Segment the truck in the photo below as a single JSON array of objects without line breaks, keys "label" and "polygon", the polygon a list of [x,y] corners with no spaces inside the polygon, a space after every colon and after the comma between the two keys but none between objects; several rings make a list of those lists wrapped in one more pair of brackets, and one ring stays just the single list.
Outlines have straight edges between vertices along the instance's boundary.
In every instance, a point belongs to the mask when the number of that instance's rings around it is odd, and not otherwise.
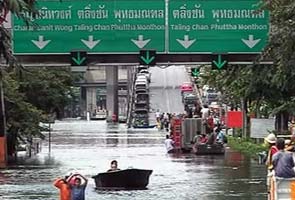
[{"label": "truck", "polygon": [[172,120],[172,123],[171,123],[173,139],[176,144],[177,148],[178,149],[185,153],[193,153],[197,155],[206,155],[210,154],[219,155],[219,154],[223,155],[225,152],[225,148],[223,144],[219,143],[214,143],[210,144],[208,143],[200,144],[195,142],[197,141],[194,141],[196,136],[198,136],[197,133],[202,134],[206,134],[206,127],[203,123],[203,120],[200,118],[184,118],[182,119]]}]

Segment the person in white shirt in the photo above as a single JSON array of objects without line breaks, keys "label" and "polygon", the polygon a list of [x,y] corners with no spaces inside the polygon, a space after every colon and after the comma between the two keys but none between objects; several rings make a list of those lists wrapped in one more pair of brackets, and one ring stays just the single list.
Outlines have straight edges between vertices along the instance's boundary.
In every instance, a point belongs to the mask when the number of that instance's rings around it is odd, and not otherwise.
[{"label": "person in white shirt", "polygon": [[201,110],[200,112],[202,113],[202,119],[205,120],[209,117],[209,109],[207,105],[204,105],[204,106]]},{"label": "person in white shirt", "polygon": [[169,116],[168,113],[164,113],[163,119],[164,118],[165,120],[169,120]]},{"label": "person in white shirt", "polygon": [[157,112],[155,114],[157,122],[160,122],[160,118],[161,114],[158,109]]},{"label": "person in white shirt", "polygon": [[173,153],[174,151],[174,144],[175,142],[168,136],[170,135],[166,135],[166,138],[164,144],[165,142],[165,148],[166,146],[167,153]]}]

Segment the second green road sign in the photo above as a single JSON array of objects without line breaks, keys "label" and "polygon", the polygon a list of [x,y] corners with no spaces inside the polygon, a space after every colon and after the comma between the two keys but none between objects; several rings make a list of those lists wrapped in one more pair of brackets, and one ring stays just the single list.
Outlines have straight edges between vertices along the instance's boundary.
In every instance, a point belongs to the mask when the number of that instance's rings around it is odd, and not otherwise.
[{"label": "second green road sign", "polygon": [[258,11],[259,7],[258,0],[165,0],[146,0],[142,1],[134,0],[65,0],[61,1],[38,1],[40,16],[32,20],[37,26],[28,26],[15,17],[13,28],[14,54],[66,54],[77,49],[86,51],[90,53],[106,54],[115,53],[138,53],[140,49],[153,49],[160,53],[253,53],[260,53],[265,46],[267,41],[269,28],[269,19],[267,11]]},{"label": "second green road sign", "polygon": [[246,53],[253,52],[261,52],[262,48],[266,45],[269,27],[268,13],[265,11],[258,11],[259,7],[258,1],[254,0],[170,0],[169,7],[169,46],[170,52],[201,52],[205,53],[218,52]]}]

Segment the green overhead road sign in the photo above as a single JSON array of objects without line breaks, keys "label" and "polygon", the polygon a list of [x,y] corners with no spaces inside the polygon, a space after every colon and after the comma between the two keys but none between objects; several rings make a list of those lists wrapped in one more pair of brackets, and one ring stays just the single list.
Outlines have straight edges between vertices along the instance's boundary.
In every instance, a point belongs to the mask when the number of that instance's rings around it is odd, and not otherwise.
[{"label": "green overhead road sign", "polygon": [[143,3],[136,0],[86,0],[80,1],[74,0],[52,1],[38,1],[38,5],[40,10],[40,14],[34,22],[38,27],[28,26],[21,20],[14,17],[13,33],[14,53],[19,54],[59,54],[68,53],[73,49],[83,49],[90,53],[136,53],[143,48],[150,48],[155,49],[159,52],[164,52],[165,44],[165,0],[145,0]]},{"label": "green overhead road sign", "polygon": [[224,69],[225,69],[227,65],[228,61],[227,60],[227,55],[223,55],[219,54],[217,55],[218,54],[213,54],[212,57],[212,65],[213,69],[219,69],[217,70]]},{"label": "green overhead road sign", "polygon": [[65,0],[61,1],[49,0],[38,0],[38,8],[41,14],[31,21],[38,26],[28,26],[21,20],[14,17],[13,32],[13,48],[15,54],[67,54],[74,49],[81,49],[94,54],[137,53],[142,49],[154,49],[159,53],[224,53],[260,53],[265,46],[267,41],[269,28],[269,15],[267,11],[259,11],[259,0],[147,0],[143,1],[131,0]]},{"label": "green overhead road sign", "polygon": [[266,44],[268,36],[269,26],[269,16],[267,11],[258,11],[260,5],[258,0],[174,0],[169,0],[169,51],[179,53],[179,52],[196,53],[226,52],[233,53],[257,53],[262,51]]},{"label": "green overhead road sign", "polygon": [[140,54],[139,63],[142,65],[149,65],[151,66],[156,64],[156,51],[154,50],[141,50],[139,56]]}]

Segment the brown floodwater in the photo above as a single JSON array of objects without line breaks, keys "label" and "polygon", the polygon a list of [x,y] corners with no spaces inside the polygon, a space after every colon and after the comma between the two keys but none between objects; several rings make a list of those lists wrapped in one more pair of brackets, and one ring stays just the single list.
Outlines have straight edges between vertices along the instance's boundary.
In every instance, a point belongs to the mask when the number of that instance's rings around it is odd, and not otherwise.
[{"label": "brown floodwater", "polygon": [[[48,141],[44,141],[42,145],[42,152],[34,158],[25,161],[21,160],[17,165],[12,165],[5,169],[0,171],[0,200],[58,200],[58,191],[52,184],[55,178],[64,176],[69,172],[78,172],[84,175],[90,180],[86,190],[86,200],[127,200],[131,199],[140,200],[190,200],[261,200],[267,198],[265,183],[266,172],[264,166],[238,153],[228,149],[224,156],[198,156],[190,154],[167,155],[163,144],[165,133],[154,129],[127,129],[124,124],[114,125],[109,125],[102,121],[73,121],[58,121],[53,125],[52,138],[52,149],[50,157],[48,151]],[[118,160],[119,168],[124,169],[129,167],[153,170],[147,190],[111,191],[96,191],[92,176],[100,172],[105,172],[113,159]]]}]

